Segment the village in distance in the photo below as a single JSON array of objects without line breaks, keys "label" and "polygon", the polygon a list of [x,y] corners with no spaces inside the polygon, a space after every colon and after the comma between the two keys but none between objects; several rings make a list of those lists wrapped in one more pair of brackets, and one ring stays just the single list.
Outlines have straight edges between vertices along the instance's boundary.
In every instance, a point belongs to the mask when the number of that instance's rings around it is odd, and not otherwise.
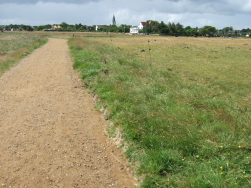
[{"label": "village in distance", "polygon": [[21,25],[14,24],[6,25],[0,25],[0,32],[11,31],[50,31],[79,32],[103,32],[128,33],[133,35],[138,34],[147,34],[145,35],[154,34],[176,36],[194,36],[227,37],[251,37],[251,28],[244,28],[241,30],[235,30],[232,26],[219,29],[212,26],[205,26],[201,28],[197,27],[193,28],[189,26],[184,27],[181,23],[172,23],[170,22],[166,24],[162,21],[160,22],[152,20],[148,20],[143,22],[140,22],[139,25],[135,26],[124,24],[117,26],[116,23],[115,16],[113,16],[111,25],[96,25],[88,26],[80,23],[73,25],[63,22],[60,24],[55,24],[51,25],[51,24],[35,26],[25,25],[21,24]]}]

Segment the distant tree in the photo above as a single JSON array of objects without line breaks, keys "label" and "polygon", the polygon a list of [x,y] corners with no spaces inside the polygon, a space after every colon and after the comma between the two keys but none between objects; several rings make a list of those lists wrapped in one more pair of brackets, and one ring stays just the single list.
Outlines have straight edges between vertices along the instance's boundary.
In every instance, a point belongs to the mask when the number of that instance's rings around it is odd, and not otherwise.
[{"label": "distant tree", "polygon": [[11,23],[8,27],[11,29],[9,30],[13,29],[14,25],[12,24]]},{"label": "distant tree", "polygon": [[242,29],[241,31],[246,33],[247,32],[249,31],[246,29]]},{"label": "distant tree", "polygon": [[173,23],[169,22],[167,25],[167,26],[169,30],[171,35],[173,35],[177,34],[176,29],[176,25]]},{"label": "distant tree", "polygon": [[108,29],[109,32],[119,32],[119,28],[115,25],[113,24],[112,23]]},{"label": "distant tree", "polygon": [[205,26],[202,28],[200,28],[200,32],[199,33],[204,36],[213,36],[216,32],[216,28],[212,26]]},{"label": "distant tree", "polygon": [[160,23],[157,21],[152,20],[148,20],[146,21],[147,25],[145,28],[146,33],[159,33],[159,27]]},{"label": "distant tree", "polygon": [[48,24],[43,27],[46,29],[51,29],[52,27],[52,25],[50,24]]},{"label": "distant tree", "polygon": [[223,29],[221,29],[222,34],[224,35],[228,35],[229,30],[230,31],[233,31],[234,30],[232,26],[228,27],[224,27]]},{"label": "distant tree", "polygon": [[248,29],[243,29],[241,30],[242,36],[250,35],[251,31],[251,29],[247,28]]},{"label": "distant tree", "polygon": [[79,24],[75,24],[75,30],[80,30],[84,28],[82,28],[83,26],[80,22]]},{"label": "distant tree", "polygon": [[184,34],[188,36],[198,35],[198,30],[197,32],[198,29],[190,27],[191,26],[188,26],[184,28]]},{"label": "distant tree", "polygon": [[67,28],[69,24],[65,23],[67,22],[63,22],[59,25],[64,29],[68,29]]},{"label": "distant tree", "polygon": [[8,26],[11,31],[11,29],[15,30],[19,30],[20,29],[20,25],[13,24],[15,25],[11,24]]},{"label": "distant tree", "polygon": [[3,28],[7,31],[10,31],[11,30],[10,26],[5,26],[5,28]]},{"label": "distant tree", "polygon": [[192,27],[190,26],[188,26],[183,29],[186,31],[192,29]]},{"label": "distant tree", "polygon": [[26,27],[26,31],[34,31],[34,28],[32,26],[28,25]]},{"label": "distant tree", "polygon": [[176,23],[178,24],[175,24],[175,28],[177,36],[178,35],[184,35],[184,30],[183,25],[180,24],[180,23]]},{"label": "distant tree", "polygon": [[75,28],[75,25],[68,25],[66,29],[66,30],[71,31],[77,30]]},{"label": "distant tree", "polygon": [[26,31],[26,25],[21,24],[21,28],[20,29],[24,31]]},{"label": "distant tree", "polygon": [[130,29],[131,25],[121,24],[118,28],[118,32],[122,32],[120,33],[125,32],[126,33],[130,31]]},{"label": "distant tree", "polygon": [[34,28],[32,26],[28,25],[21,25],[21,29],[25,31],[34,31]]},{"label": "distant tree", "polygon": [[42,25],[37,27],[36,28],[35,30],[37,31],[41,31],[45,29],[45,26]]},{"label": "distant tree", "polygon": [[46,25],[42,25],[34,27],[34,30],[38,31],[47,30],[51,29],[52,27],[52,25],[48,24]]},{"label": "distant tree", "polygon": [[152,24],[150,24],[152,28],[152,32],[155,33],[159,33],[160,31],[160,23],[157,21],[151,21],[150,23]]},{"label": "distant tree", "polygon": [[159,32],[165,34],[169,34],[169,30],[166,24],[162,21],[161,22],[159,25]]}]

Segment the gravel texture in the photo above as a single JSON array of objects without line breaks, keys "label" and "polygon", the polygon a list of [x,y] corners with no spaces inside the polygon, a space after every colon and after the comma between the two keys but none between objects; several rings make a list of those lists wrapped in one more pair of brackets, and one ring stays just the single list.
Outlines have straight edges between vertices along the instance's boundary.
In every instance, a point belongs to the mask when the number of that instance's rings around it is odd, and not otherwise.
[{"label": "gravel texture", "polygon": [[81,87],[82,83],[77,74],[72,68],[72,64],[66,39],[50,39],[48,43],[24,59],[16,66],[2,75],[0,78],[0,187],[51,187],[55,188],[84,187],[90,188],[97,187],[134,187],[137,182],[133,177],[127,167],[126,159],[121,154],[112,140],[106,136],[105,129],[107,123],[99,112],[94,109],[94,102],[89,94]]}]

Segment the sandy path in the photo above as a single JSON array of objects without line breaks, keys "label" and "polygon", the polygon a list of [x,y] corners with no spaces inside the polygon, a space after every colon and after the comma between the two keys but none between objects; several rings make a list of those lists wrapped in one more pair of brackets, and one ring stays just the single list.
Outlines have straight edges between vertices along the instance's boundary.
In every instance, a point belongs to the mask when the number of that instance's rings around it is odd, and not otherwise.
[{"label": "sandy path", "polygon": [[94,109],[92,100],[85,90],[81,89],[81,82],[76,74],[72,69],[72,63],[70,58],[66,40],[60,39],[51,39],[48,43],[23,60],[21,63],[4,74],[0,79],[0,187],[69,187],[134,187],[135,181],[125,166],[125,159],[121,157],[118,150],[111,140],[105,136],[104,129],[106,123],[101,116],[101,114]]}]

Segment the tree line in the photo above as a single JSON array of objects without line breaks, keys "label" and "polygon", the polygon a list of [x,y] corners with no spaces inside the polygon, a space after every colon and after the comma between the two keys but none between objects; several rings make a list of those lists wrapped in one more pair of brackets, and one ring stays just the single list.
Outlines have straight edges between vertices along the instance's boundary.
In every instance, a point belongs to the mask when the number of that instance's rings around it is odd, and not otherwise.
[{"label": "tree line", "polygon": [[[202,36],[245,36],[250,35],[251,31],[249,28],[240,30],[236,30],[232,27],[225,27],[222,29],[217,29],[213,26],[205,26],[201,28],[188,26],[184,27],[182,24],[169,22],[167,24],[162,21],[160,22],[152,20],[147,20],[146,25],[143,29],[139,31],[140,33],[157,34],[165,35],[190,36],[196,35],[197,36],[201,35]],[[13,30],[28,31],[56,30],[59,31],[78,31],[85,32],[90,31],[103,32],[113,32],[126,33],[130,32],[131,25],[122,24],[119,26],[115,25],[111,25],[108,27],[101,27],[96,31],[96,25],[89,26],[81,24],[70,25],[65,22],[61,22],[63,23],[57,25],[56,29],[54,28],[55,24],[53,25],[50,24],[37,26],[21,25],[16,25],[10,24],[4,28],[0,26],[0,30],[4,30],[9,31]]]},{"label": "tree line", "polygon": [[149,20],[146,22],[146,26],[139,32],[142,33],[162,34],[164,35],[191,36],[195,35],[197,36],[201,35],[202,36],[246,36],[246,35],[251,33],[251,29],[247,28],[247,29],[238,30],[234,30],[234,28],[232,27],[225,27],[222,29],[216,29],[215,27],[211,26],[205,26],[201,28],[188,26],[184,27],[182,24],[178,23],[174,23],[168,22],[170,23],[166,24],[162,21],[160,23],[157,21]]}]

